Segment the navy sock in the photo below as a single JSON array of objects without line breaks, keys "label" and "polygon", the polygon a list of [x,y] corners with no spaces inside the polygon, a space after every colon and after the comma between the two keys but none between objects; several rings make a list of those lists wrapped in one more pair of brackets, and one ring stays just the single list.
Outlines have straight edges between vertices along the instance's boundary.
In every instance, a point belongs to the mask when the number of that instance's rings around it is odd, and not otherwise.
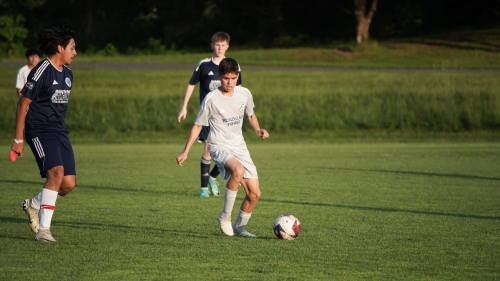
[{"label": "navy sock", "polygon": [[219,169],[217,165],[214,165],[214,167],[210,173],[210,175],[212,178],[216,178],[220,173]]},{"label": "navy sock", "polygon": [[211,161],[207,160],[206,160],[203,158],[201,158],[201,167],[200,165],[201,171],[201,187],[208,187],[208,183],[210,166]]}]

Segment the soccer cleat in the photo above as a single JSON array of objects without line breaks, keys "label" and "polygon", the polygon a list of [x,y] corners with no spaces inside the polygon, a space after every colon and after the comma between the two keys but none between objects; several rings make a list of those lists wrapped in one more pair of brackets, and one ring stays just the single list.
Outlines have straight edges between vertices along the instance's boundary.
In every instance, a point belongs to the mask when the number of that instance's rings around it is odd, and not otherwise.
[{"label": "soccer cleat", "polygon": [[27,199],[23,201],[21,206],[24,211],[28,216],[29,221],[28,224],[31,229],[34,233],[37,233],[39,229],[39,218],[38,216],[39,210],[35,209],[30,206],[30,199]]},{"label": "soccer cleat", "polygon": [[57,242],[52,236],[50,232],[50,229],[40,229],[36,234],[34,238],[35,241],[44,242]]},{"label": "soccer cleat", "polygon": [[208,189],[200,189],[199,193],[199,197],[209,197],[209,193]]},{"label": "soccer cleat", "polygon": [[219,185],[216,179],[212,179],[210,176],[208,182],[212,193],[214,196],[218,196],[220,195],[220,191],[218,185]]},{"label": "soccer cleat", "polygon": [[257,236],[245,230],[244,230],[240,232],[234,231],[234,236],[244,237],[257,238]]},{"label": "soccer cleat", "polygon": [[234,236],[234,231],[232,227],[231,220],[230,218],[222,218],[223,211],[218,215],[217,219],[219,222],[221,231],[227,236]]}]

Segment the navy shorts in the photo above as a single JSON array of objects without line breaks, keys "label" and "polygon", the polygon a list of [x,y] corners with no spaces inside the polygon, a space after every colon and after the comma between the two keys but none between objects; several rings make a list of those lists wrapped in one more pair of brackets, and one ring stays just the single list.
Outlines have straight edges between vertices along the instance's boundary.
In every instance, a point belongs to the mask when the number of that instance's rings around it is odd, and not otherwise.
[{"label": "navy shorts", "polygon": [[76,175],[76,169],[74,155],[72,147],[67,132],[47,132],[45,133],[26,134],[26,141],[29,145],[36,159],[40,172],[41,177],[45,179],[47,171],[57,166],[64,166],[64,176],[71,175]]},{"label": "navy shorts", "polygon": [[202,129],[198,137],[198,140],[201,141],[207,140],[210,130],[210,127],[208,126],[202,126]]}]

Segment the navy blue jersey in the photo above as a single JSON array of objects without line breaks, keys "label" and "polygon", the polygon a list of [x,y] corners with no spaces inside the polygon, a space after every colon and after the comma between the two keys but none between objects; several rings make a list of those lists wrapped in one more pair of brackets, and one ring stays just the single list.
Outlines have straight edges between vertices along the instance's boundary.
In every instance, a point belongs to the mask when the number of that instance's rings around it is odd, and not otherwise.
[{"label": "navy blue jersey", "polygon": [[27,134],[33,133],[52,132],[67,132],[68,130],[64,121],[66,115],[69,99],[71,92],[73,77],[72,71],[64,65],[62,71],[57,70],[47,57],[33,68],[28,76],[27,82],[22,90],[22,95],[32,100],[27,113],[25,123],[25,130]]},{"label": "navy blue jersey", "polygon": [[[200,104],[207,94],[221,86],[221,83],[217,76],[218,70],[219,65],[213,62],[212,58],[207,58],[200,61],[197,66],[188,84],[194,85],[200,82]],[[239,68],[240,73],[238,78],[237,85],[241,85],[242,82],[241,72]]]}]

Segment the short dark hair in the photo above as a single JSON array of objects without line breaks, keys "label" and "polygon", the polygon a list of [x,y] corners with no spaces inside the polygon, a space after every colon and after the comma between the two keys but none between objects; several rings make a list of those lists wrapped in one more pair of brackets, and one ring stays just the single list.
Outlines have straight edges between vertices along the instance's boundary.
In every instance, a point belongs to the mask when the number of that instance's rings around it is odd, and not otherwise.
[{"label": "short dark hair", "polygon": [[225,58],[221,60],[219,64],[219,75],[221,76],[228,73],[234,73],[238,74],[239,72],[239,66],[236,60],[232,58]]},{"label": "short dark hair", "polygon": [[216,32],[211,38],[211,43],[214,43],[223,41],[227,41],[228,45],[230,42],[230,37],[227,33],[223,32]]},{"label": "short dark hair", "polygon": [[66,48],[70,41],[70,40],[75,38],[76,32],[67,23],[60,21],[53,21],[45,26],[39,33],[37,42],[39,45],[41,51],[48,55],[52,55],[57,53],[57,47],[60,45]]},{"label": "short dark hair", "polygon": [[40,58],[42,55],[39,49],[37,48],[30,48],[26,51],[25,56],[27,58],[31,57],[29,56],[38,55]]}]

